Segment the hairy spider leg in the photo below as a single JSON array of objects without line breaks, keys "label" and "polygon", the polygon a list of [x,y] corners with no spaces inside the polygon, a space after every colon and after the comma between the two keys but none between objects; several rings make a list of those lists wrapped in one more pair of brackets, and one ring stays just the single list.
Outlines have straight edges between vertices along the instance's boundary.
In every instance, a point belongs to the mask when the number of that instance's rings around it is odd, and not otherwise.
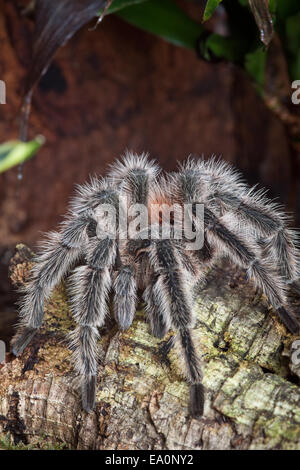
[{"label": "hairy spider leg", "polygon": [[[212,256],[209,260],[210,264],[221,256],[226,256],[233,260],[236,264],[246,269],[248,278],[252,279],[257,287],[261,288],[285,325],[292,333],[299,332],[299,327],[298,322],[292,313],[287,311],[285,307],[287,303],[285,287],[282,277],[274,269],[273,263],[269,260],[260,260],[252,245],[243,237],[236,234],[226,226],[225,222],[215,214],[213,205],[210,205],[206,195],[209,193],[205,184],[201,187],[201,178],[199,181],[199,172],[194,170],[190,163],[190,167],[173,177],[173,184],[175,196],[182,203],[193,203],[193,213],[196,226],[197,225],[195,205],[205,201],[204,216],[204,234],[209,246],[213,246],[214,250]],[[203,192],[203,200],[201,198]]]},{"label": "hairy spider leg", "polygon": [[205,181],[206,198],[210,206],[216,208],[220,211],[231,211],[233,217],[237,220],[239,229],[245,232],[246,237],[250,232],[256,237],[258,244],[264,249],[263,256],[274,258],[275,267],[286,280],[291,287],[297,289],[296,281],[300,278],[299,241],[299,236],[298,232],[287,227],[289,219],[283,211],[281,206],[265,196],[265,191],[252,188],[242,180],[241,174],[225,162],[218,161],[213,158],[207,161],[201,160],[196,162],[191,159],[180,166],[180,171],[194,171],[198,176],[198,181]]},{"label": "hairy spider leg", "polygon": [[[121,194],[125,194],[129,196],[128,204],[142,204],[147,208],[150,189],[155,180],[159,170],[156,164],[148,160],[146,155],[137,156],[127,153],[123,159],[112,166],[110,174],[110,178],[119,184]],[[143,274],[133,267],[134,264],[141,264],[136,256],[136,249],[140,242],[132,239],[125,246],[125,251],[129,249],[130,253],[129,256],[125,253],[123,258],[125,258],[124,264],[120,268],[114,283],[114,311],[116,319],[122,329],[127,329],[131,324],[133,320],[137,303],[137,289],[138,289],[136,277]]]},{"label": "hairy spider leg", "polygon": [[77,326],[70,336],[71,338],[70,345],[73,350],[73,359],[74,365],[81,383],[83,409],[89,412],[94,409],[96,392],[97,376],[98,352],[97,342],[99,338],[98,328],[102,326],[108,313],[108,298],[112,282],[111,275],[111,269],[115,262],[117,249],[116,240],[107,237],[100,241],[96,237],[89,242],[87,258],[87,265],[77,267],[74,271],[70,278],[70,287],[71,309],[75,319]]},{"label": "hairy spider leg", "polygon": [[285,225],[284,216],[277,212],[272,202],[262,198],[249,191],[244,201],[232,194],[221,192],[214,193],[215,200],[220,201],[233,211],[237,218],[247,225],[248,228],[252,226],[260,235],[258,242],[265,252],[265,256],[274,255],[274,260],[281,275],[289,281],[296,281],[299,277],[299,255],[297,251],[297,232],[289,229]]},{"label": "hairy spider leg", "polygon": [[178,331],[178,336],[184,358],[185,370],[185,374],[191,383],[190,396],[191,400],[190,405],[191,414],[197,418],[203,414],[204,398],[204,389],[202,383],[202,376],[200,362],[192,338],[190,329],[194,325],[193,309],[191,297],[187,284],[187,273],[180,260],[180,256],[172,239],[163,239],[152,243],[149,257],[154,270],[158,277],[156,282],[152,291],[152,298],[155,305],[160,305],[160,313],[164,323],[173,327]]},{"label": "hairy spider leg", "polygon": [[44,302],[50,295],[53,288],[60,282],[63,277],[81,257],[84,244],[87,240],[86,229],[92,221],[90,213],[87,213],[78,218],[72,218],[64,222],[62,231],[50,233],[48,239],[41,248],[41,252],[37,255],[35,264],[32,270],[32,278],[26,285],[24,289],[25,295],[21,303],[20,315],[21,319],[18,331],[12,341],[11,348],[13,354],[19,356],[32,339],[42,324],[44,313]]},{"label": "hairy spider leg", "polygon": [[216,246],[217,244],[219,250],[223,255],[233,259],[235,263],[247,270],[247,277],[253,280],[256,287],[261,288],[278,315],[290,332],[295,333],[299,332],[299,326],[297,321],[294,317],[292,313],[286,310],[285,306],[287,302],[284,284],[281,277],[271,267],[259,260],[257,256],[251,249],[246,242],[240,238],[219,221],[215,215],[207,208],[205,208],[205,230],[209,241]]},{"label": "hairy spider leg", "polygon": [[161,339],[166,335],[170,328],[170,315],[168,315],[169,303],[168,298],[164,295],[163,290],[162,279],[157,273],[149,286],[148,285],[144,291],[143,297],[146,304],[145,307],[147,318],[149,322],[151,331],[154,336]]},{"label": "hairy spider leg", "polygon": [[137,283],[133,267],[127,264],[128,265],[124,265],[120,268],[113,285],[114,295],[114,314],[117,322],[122,330],[128,329],[132,323],[136,311],[137,299]]}]

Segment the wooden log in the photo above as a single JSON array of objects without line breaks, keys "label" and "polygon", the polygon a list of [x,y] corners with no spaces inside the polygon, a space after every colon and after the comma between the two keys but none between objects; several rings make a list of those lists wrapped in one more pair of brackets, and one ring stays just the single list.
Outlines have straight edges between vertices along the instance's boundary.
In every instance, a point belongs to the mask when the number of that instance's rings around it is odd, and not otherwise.
[{"label": "wooden log", "polygon": [[[196,306],[197,320],[194,335],[203,363],[206,400],[204,417],[198,421],[191,418],[188,411],[188,386],[181,376],[178,356],[175,349],[170,351],[167,364],[158,352],[161,341],[151,336],[143,311],[138,311],[130,330],[121,333],[111,321],[102,331],[102,339],[99,343],[100,359],[96,410],[89,414],[82,411],[79,393],[72,386],[72,371],[70,355],[65,338],[66,334],[74,325],[69,311],[64,284],[58,287],[47,304],[44,324],[40,332],[20,358],[9,357],[0,371],[0,447],[11,446],[37,448],[105,449],[184,449],[300,449],[300,390],[299,386],[300,366],[294,363],[290,368],[291,345],[297,339],[289,335],[268,306],[265,298],[257,298],[251,285],[246,282],[244,274],[226,263],[217,267],[208,274],[207,283],[197,294]],[[32,252],[25,246],[18,244],[16,255],[12,260],[10,275],[14,285],[22,285],[30,274]]]}]

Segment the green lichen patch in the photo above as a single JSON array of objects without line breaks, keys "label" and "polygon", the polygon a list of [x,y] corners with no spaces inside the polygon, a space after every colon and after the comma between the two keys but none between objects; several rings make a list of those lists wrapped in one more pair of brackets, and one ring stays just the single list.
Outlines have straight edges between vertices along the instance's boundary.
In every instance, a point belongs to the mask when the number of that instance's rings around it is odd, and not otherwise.
[{"label": "green lichen patch", "polygon": [[8,433],[0,435],[0,450],[63,450],[67,449],[67,445],[62,442],[51,442],[46,435],[39,438],[34,437],[29,445],[20,442],[15,445],[13,437]]},{"label": "green lichen patch", "polygon": [[68,299],[66,289],[63,283],[53,290],[51,297],[46,303],[45,306],[44,328],[46,331],[59,332],[65,334],[74,328],[74,321],[71,314],[68,303]]}]

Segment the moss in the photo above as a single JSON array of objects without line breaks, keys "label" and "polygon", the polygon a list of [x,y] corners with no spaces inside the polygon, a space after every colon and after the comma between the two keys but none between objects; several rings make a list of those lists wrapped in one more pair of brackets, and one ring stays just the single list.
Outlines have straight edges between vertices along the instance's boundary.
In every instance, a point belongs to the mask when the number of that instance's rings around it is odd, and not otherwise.
[{"label": "moss", "polygon": [[39,439],[35,439],[28,445],[21,442],[15,445],[12,437],[8,432],[4,435],[0,436],[0,450],[58,450],[63,450],[67,449],[67,445],[62,442],[49,442],[45,436],[43,436]]},{"label": "moss", "polygon": [[74,323],[69,307],[67,297],[66,289],[64,283],[63,283],[54,290],[49,301],[45,303],[45,308],[44,329],[50,332],[54,332],[58,331],[63,334],[67,334],[70,330],[74,328]]}]

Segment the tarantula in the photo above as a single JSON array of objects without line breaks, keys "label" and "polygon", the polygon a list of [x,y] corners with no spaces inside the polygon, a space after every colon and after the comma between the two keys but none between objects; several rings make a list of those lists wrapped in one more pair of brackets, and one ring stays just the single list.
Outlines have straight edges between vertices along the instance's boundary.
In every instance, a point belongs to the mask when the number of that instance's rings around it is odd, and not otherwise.
[{"label": "tarantula", "polygon": [[[232,167],[219,160],[189,159],[180,165],[176,173],[162,175],[157,165],[146,156],[127,153],[124,158],[113,165],[107,177],[92,178],[90,183],[80,186],[71,203],[69,213],[58,232],[51,233],[37,256],[29,281],[26,285],[20,313],[20,327],[12,342],[12,353],[19,356],[42,325],[44,301],[64,276],[70,272],[69,291],[71,310],[77,325],[71,336],[74,365],[81,384],[83,409],[89,412],[94,408],[97,378],[97,342],[99,338],[98,328],[102,326],[108,313],[109,294],[113,291],[113,308],[115,319],[122,330],[129,328],[135,315],[139,292],[142,291],[147,316],[152,332],[156,337],[163,338],[171,327],[175,329],[185,365],[184,372],[190,384],[190,411],[195,418],[203,414],[204,393],[200,363],[191,333],[194,323],[192,287],[204,277],[207,266],[212,266],[217,259],[224,256],[246,271],[248,277],[263,292],[289,331],[295,334],[299,329],[298,322],[288,306],[287,287],[298,279],[300,270],[297,233],[286,226],[288,219],[278,205],[266,198],[265,193],[249,187]],[[187,248],[188,240],[177,232],[183,222],[175,211],[170,215],[170,237],[159,236],[165,209],[173,206],[182,207],[186,204],[191,206],[190,221],[196,234],[203,227],[203,245],[193,250]],[[126,224],[135,220],[129,208],[135,204],[148,208],[148,225],[132,236],[122,236],[121,217]],[[108,207],[116,209],[116,233],[112,229],[112,221],[107,215]],[[204,205],[204,224],[202,225],[196,209],[197,204]],[[155,229],[156,237],[152,236],[151,229]],[[154,210],[158,206],[164,209]]]}]

